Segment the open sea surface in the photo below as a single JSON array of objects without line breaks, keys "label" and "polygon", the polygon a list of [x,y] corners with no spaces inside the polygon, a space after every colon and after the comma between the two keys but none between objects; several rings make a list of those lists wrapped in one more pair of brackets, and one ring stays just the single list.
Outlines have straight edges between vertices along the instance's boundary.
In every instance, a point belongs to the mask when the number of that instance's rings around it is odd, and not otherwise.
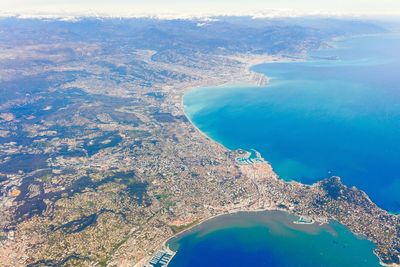
[{"label": "open sea surface", "polygon": [[345,227],[337,223],[331,223],[323,226],[317,225],[294,224],[295,217],[279,211],[245,213],[245,212],[217,217],[199,225],[187,232],[169,241],[170,248],[178,251],[170,263],[169,267],[219,267],[223,266],[236,267],[250,266],[265,267],[305,267],[341,267],[345,266],[360,267],[375,267],[380,265],[378,259],[372,252],[373,246],[371,242],[357,238]]},{"label": "open sea surface", "polygon": [[340,176],[345,184],[364,190],[378,206],[393,212],[400,212],[400,35],[392,35],[388,34],[350,38],[336,42],[334,47],[314,52],[306,62],[271,63],[254,66],[253,70],[267,75],[271,80],[266,87],[230,86],[194,89],[186,94],[184,98],[185,111],[196,126],[213,139],[231,149],[241,148],[246,150],[257,149],[271,164],[280,177],[286,180],[295,180],[305,183],[311,183],[333,175]]},{"label": "open sea surface", "polygon": [[[271,80],[265,87],[239,86],[227,86],[194,89],[184,96],[185,111],[195,125],[211,138],[231,149],[241,148],[246,150],[257,149],[283,179],[311,183],[333,175],[341,176],[343,183],[366,191],[373,201],[381,207],[394,212],[400,212],[400,35],[377,35],[351,38],[335,42],[334,47],[314,52],[306,62],[271,63],[255,66],[252,70],[266,74]],[[170,267],[193,266],[269,266],[379,266],[377,257],[372,253],[373,247],[372,243],[355,236],[345,227],[334,222],[324,226],[292,224],[294,217],[282,212],[266,212],[262,213],[242,213],[219,217],[204,223],[170,241],[169,245],[178,252],[171,262]]]}]

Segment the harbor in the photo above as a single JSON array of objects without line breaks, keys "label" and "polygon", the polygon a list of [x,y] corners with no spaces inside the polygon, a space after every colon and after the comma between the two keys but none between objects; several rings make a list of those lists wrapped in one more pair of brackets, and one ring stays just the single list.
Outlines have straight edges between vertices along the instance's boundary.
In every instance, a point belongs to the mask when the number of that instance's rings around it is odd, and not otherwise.
[{"label": "harbor", "polygon": [[244,157],[238,157],[236,158],[236,162],[240,165],[250,165],[256,163],[261,163],[266,161],[264,159],[259,152],[253,149],[251,149],[251,152],[247,152],[246,150],[246,156]]},{"label": "harbor", "polygon": [[164,248],[166,249],[159,250],[152,256],[147,264],[145,264],[145,267],[167,267],[175,254],[177,253],[173,251],[168,248]]}]

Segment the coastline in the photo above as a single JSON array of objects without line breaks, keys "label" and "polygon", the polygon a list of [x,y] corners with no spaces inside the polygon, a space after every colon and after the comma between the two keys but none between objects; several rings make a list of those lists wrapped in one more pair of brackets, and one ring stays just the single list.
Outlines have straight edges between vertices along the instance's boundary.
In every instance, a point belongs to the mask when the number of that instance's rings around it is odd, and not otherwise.
[{"label": "coastline", "polygon": [[[196,126],[186,112],[184,108],[184,96],[187,92],[201,88],[208,87],[212,87],[217,89],[226,86],[230,86],[247,85],[256,87],[259,86],[268,86],[270,79],[264,73],[266,83],[260,85],[252,78],[254,74],[261,74],[252,70],[253,67],[260,64],[268,64],[276,62],[279,59],[271,60],[272,57],[268,56],[269,60],[266,60],[266,58],[258,59],[251,58],[247,60],[242,59],[241,63],[242,67],[239,78],[235,75],[232,79],[222,78],[208,79],[204,80],[200,83],[191,84],[180,88],[178,105],[181,113],[187,118],[191,126],[195,129],[197,134],[199,134],[209,142],[211,142],[226,151],[233,151],[227,147],[213,139]],[[255,212],[278,211],[283,211],[291,215],[298,216],[302,216],[289,209],[282,209],[276,206],[272,205],[262,208],[254,208],[254,204],[245,203],[241,203],[241,206],[236,208],[234,207],[221,210],[213,209],[217,213],[210,216],[205,216],[198,221],[192,224],[188,223],[188,227],[164,239],[160,246],[158,246],[158,250],[168,248],[168,242],[172,239],[184,234],[196,227],[210,220],[222,216],[242,212]],[[350,225],[337,217],[331,215],[328,217],[310,217],[314,219],[314,223],[328,223],[333,220],[345,226],[357,237],[364,235],[363,232],[350,227]],[[400,265],[395,263],[391,264],[384,263],[375,249],[377,248],[376,240],[367,237],[375,246],[372,252],[377,256],[381,266],[394,267],[400,267]],[[291,184],[295,186],[305,186],[301,183],[296,181],[287,181],[280,178],[273,170],[271,165],[267,162],[265,163],[270,166],[272,171],[280,181],[286,184]],[[298,59],[286,58],[280,57],[281,62],[295,62],[299,61]],[[147,262],[151,256],[150,255],[134,266],[144,266],[139,263]],[[363,191],[361,191],[373,205],[375,205]],[[318,186],[318,182],[308,187]],[[381,210],[385,213],[388,211]]]},{"label": "coastline", "polygon": [[[207,140],[228,151],[232,151],[226,147],[222,144],[216,141],[210,137],[205,133],[198,128],[193,122],[190,117],[186,112],[184,106],[184,95],[190,91],[206,87],[212,87],[219,88],[230,85],[248,85],[258,87],[267,86],[270,81],[270,78],[264,74],[253,71],[251,68],[257,65],[262,64],[267,64],[271,63],[276,62],[275,57],[267,55],[271,60],[266,60],[265,58],[259,59],[252,59],[244,63],[245,65],[243,72],[244,76],[249,75],[261,75],[265,77],[265,84],[258,84],[250,80],[244,83],[242,82],[222,81],[213,85],[211,85],[206,82],[203,85],[191,86],[186,87],[181,91],[179,105],[180,110],[190,123],[191,125],[196,131],[199,134]],[[282,209],[274,208],[268,208],[266,209],[256,209],[252,210],[248,209],[237,209],[231,210],[207,217],[202,219],[185,229],[172,235],[164,240],[158,248],[157,250],[170,249],[167,244],[171,239],[175,238],[208,221],[221,216],[243,212],[254,212],[277,211],[286,211]],[[152,256],[151,255],[142,259],[133,266],[135,267],[142,267],[146,265]],[[289,58],[282,60],[282,62],[297,61],[292,59]],[[178,251],[173,251],[176,253]]]},{"label": "coastline", "polygon": [[[233,35],[219,36],[220,22],[202,29],[191,23],[144,21],[143,30],[133,37],[128,27],[137,27],[129,22],[100,22],[93,26],[93,36],[101,35],[105,27],[111,38],[73,38],[89,21],[76,25],[55,25],[69,28],[71,36],[62,31],[49,31],[50,42],[35,39],[28,26],[15,20],[16,35],[7,36],[11,43],[19,33],[28,33],[26,42],[5,50],[4,64],[11,66],[3,71],[8,85],[19,84],[31,94],[14,94],[5,100],[5,124],[0,133],[6,139],[2,147],[6,156],[2,162],[5,168],[0,177],[3,199],[0,261],[7,266],[65,265],[138,266],[166,266],[173,250],[156,251],[161,246],[168,246],[179,252],[170,265],[174,267],[184,260],[184,266],[201,265],[263,265],[264,261],[274,258],[279,265],[289,259],[292,265],[311,266],[300,257],[325,265],[348,266],[372,263],[372,267],[380,266],[375,254],[384,266],[400,266],[400,214],[393,215],[376,205],[385,197],[397,200],[396,189],[383,178],[394,173],[382,163],[397,162],[384,148],[397,148],[396,136],[389,138],[391,128],[386,128],[386,120],[372,125],[371,131],[350,131],[357,137],[379,130],[384,136],[382,146],[378,143],[363,146],[372,156],[367,158],[371,165],[356,164],[356,160],[371,155],[354,147],[356,153],[335,153],[336,144],[346,146],[353,136],[331,134],[332,138],[304,124],[305,113],[297,104],[313,111],[310,124],[333,123],[329,115],[341,117],[340,106],[319,97],[309,81],[316,73],[332,95],[331,99],[343,100],[351,109],[353,101],[378,110],[381,103],[390,114],[397,115],[396,97],[380,102],[384,88],[365,102],[344,93],[348,74],[351,81],[354,69],[366,64],[382,66],[400,56],[390,50],[400,48],[386,38],[378,37],[385,45],[366,55],[366,59],[347,62],[348,58],[328,49],[312,59],[313,53],[335,34],[309,28],[283,27],[271,23],[272,33],[239,26],[252,37],[224,45]],[[349,169],[359,166],[379,169],[368,176],[339,174],[325,155],[343,161]],[[378,72],[371,68],[361,79],[371,85],[373,81],[396,85],[390,77],[397,68],[381,67]],[[157,30],[166,31],[178,26],[188,35],[176,41],[173,33],[168,40],[157,42],[146,36],[165,39]],[[363,191],[351,186],[353,177],[371,186],[371,200]],[[314,147],[301,133],[304,129],[316,135]],[[375,178],[378,184],[388,184],[388,195],[375,190]],[[363,53],[362,38],[351,57],[358,59],[358,52]],[[190,240],[202,242],[204,249],[191,249]],[[24,64],[17,64],[5,54],[16,54]],[[319,177],[312,178],[314,168],[327,170]],[[349,69],[330,72],[330,63]],[[319,113],[319,106],[333,108],[331,113]],[[226,239],[229,253],[218,252]],[[196,39],[193,30],[210,33]],[[293,241],[299,246],[293,248],[287,234],[297,236]],[[262,231],[274,231],[274,237],[262,236]],[[303,153],[311,156],[309,161],[296,157]],[[338,129],[349,132],[352,128],[342,124]],[[209,42],[215,34],[223,42]],[[354,30],[363,32],[363,24],[357,24]],[[319,145],[319,136],[331,146]],[[46,28],[46,22],[35,25],[37,29]],[[277,255],[267,256],[275,249],[282,251]],[[374,44],[372,39],[365,42],[368,49]],[[296,225],[300,223],[315,221],[314,225]],[[267,51],[281,53],[274,55],[261,54]],[[343,182],[332,174],[344,175]],[[237,37],[235,22],[231,33]],[[253,256],[253,246],[261,253]],[[388,156],[375,158],[381,151]],[[128,26],[118,33],[118,26]],[[259,150],[267,160],[251,148]],[[375,191],[383,198],[374,198]],[[62,43],[64,37],[72,40]],[[378,121],[383,115],[376,113]]]},{"label": "coastline", "polygon": [[[178,250],[174,250],[169,247],[168,243],[173,239],[183,235],[192,230],[196,227],[202,224],[219,217],[235,214],[240,213],[251,213],[264,212],[279,211],[287,213],[287,214],[297,216],[287,211],[287,210],[275,208],[268,208],[266,209],[244,209],[230,210],[223,213],[217,214],[210,217],[205,218],[189,226],[183,230],[174,234],[174,235],[165,240],[159,248],[158,250],[170,250],[174,252],[175,254],[179,251]],[[151,258],[151,256],[147,258],[146,258],[144,262],[144,263],[139,262],[135,267],[139,267],[148,262]],[[396,266],[389,266],[392,267],[398,267]],[[322,224],[319,225],[323,225],[323,222]]]},{"label": "coastline", "polygon": [[[175,238],[178,238],[186,234],[195,228],[201,225],[217,218],[229,215],[232,215],[240,213],[252,213],[273,212],[275,211],[284,213],[287,215],[295,216],[300,219],[303,217],[294,214],[287,210],[274,208],[268,209],[255,209],[253,210],[241,209],[230,211],[212,216],[208,218],[202,220],[190,226],[184,230],[175,234],[168,239],[163,242],[162,247],[165,251],[171,251],[174,253],[174,257],[179,250],[179,249],[174,250],[169,247],[168,243]],[[399,267],[400,265],[396,264],[385,264],[379,257],[377,253],[373,249],[372,253],[376,256],[379,261],[379,265],[386,267]],[[289,220],[289,223],[300,225],[312,225],[318,223],[315,221],[308,223],[299,223],[297,219],[293,221]],[[321,223],[317,226],[321,226],[325,224],[329,224],[333,221],[329,221],[325,223]],[[359,236],[343,225],[345,227],[353,234],[358,238]],[[367,238],[366,240],[370,241]],[[365,238],[360,238],[363,239]]]},{"label": "coastline", "polygon": [[[185,110],[184,99],[184,95],[189,92],[195,90],[207,87],[210,87],[218,89],[228,86],[243,86],[262,87],[266,87],[270,82],[271,78],[263,73],[257,72],[252,70],[253,67],[262,64],[268,64],[276,62],[294,62],[299,60],[294,60],[290,58],[280,57],[276,58],[272,56],[267,55],[270,59],[268,60],[263,57],[261,59],[255,58],[245,62],[245,67],[243,72],[243,76],[249,75],[254,77],[255,75],[264,77],[264,82],[260,83],[250,80],[246,82],[234,81],[222,81],[213,85],[206,84],[193,87],[186,87],[183,89],[183,93],[180,97],[179,105],[180,110],[190,123],[197,131],[199,133],[208,140],[229,151],[231,150],[223,145],[223,144],[213,139],[200,129],[197,126],[192,120]],[[245,59],[242,57],[238,57],[242,60]],[[232,58],[237,59],[237,56]]]},{"label": "coastline", "polygon": [[[253,71],[252,68],[257,65],[262,64],[268,64],[273,63],[278,61],[274,60],[255,61],[251,60],[244,64],[246,67],[243,73],[248,75],[251,74],[264,75],[267,82],[260,84],[253,82],[244,83],[240,81],[233,82],[231,81],[224,81],[215,85],[210,85],[208,84],[185,88],[182,95],[180,99],[180,106],[181,110],[190,123],[197,131],[199,133],[208,140],[229,151],[231,150],[215,140],[199,129],[194,123],[190,117],[186,112],[184,106],[184,96],[187,92],[201,88],[208,87],[212,87],[217,89],[226,86],[236,86],[245,85],[257,87],[264,86],[268,86],[270,79],[267,75]],[[277,207],[270,207],[262,209],[253,209],[251,207],[247,208],[243,208],[228,210],[224,212],[208,217],[202,219],[179,232],[166,239],[162,242],[161,249],[169,249],[168,244],[171,240],[185,234],[186,233],[196,227],[206,222],[221,216],[243,212],[255,212],[278,211],[282,211],[295,216],[300,216],[294,213],[289,210],[276,208]],[[375,254],[378,259],[381,266],[394,267],[399,267],[400,265],[396,264],[387,264],[383,263],[381,259],[375,251],[375,248],[372,252]],[[321,225],[325,223],[329,223],[330,220],[326,222],[323,222],[316,220],[315,221],[311,219],[313,223],[320,223]],[[296,60],[290,59],[290,58],[279,62],[289,62],[300,61]],[[293,181],[289,181],[281,180],[287,183],[294,183],[298,184],[300,182]],[[349,229],[356,237],[358,234]],[[343,226],[347,227],[346,225]]]}]

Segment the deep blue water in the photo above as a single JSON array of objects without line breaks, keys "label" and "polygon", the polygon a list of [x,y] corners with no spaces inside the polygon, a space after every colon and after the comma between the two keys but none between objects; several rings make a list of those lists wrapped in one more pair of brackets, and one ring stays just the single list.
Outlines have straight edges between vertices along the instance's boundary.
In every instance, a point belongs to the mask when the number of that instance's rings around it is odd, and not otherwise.
[{"label": "deep blue water", "polygon": [[345,266],[360,267],[366,267],[379,266],[378,258],[372,253],[373,247],[371,242],[357,238],[345,227],[336,223],[322,226],[312,225],[297,225],[292,223],[295,218],[285,213],[276,212],[242,213],[223,216],[204,223],[176,238],[169,242],[170,247],[178,251],[169,266],[174,267],[214,267],[218,266],[241,267],[245,266],[270,267],[341,267]]},{"label": "deep blue water", "polygon": [[[332,175],[339,175],[347,185],[355,186],[367,192],[371,199],[381,207],[394,212],[400,212],[400,35],[378,35],[352,38],[336,42],[335,47],[315,52],[306,62],[273,63],[254,66],[255,71],[264,73],[272,79],[266,87],[231,86],[194,89],[184,96],[185,111],[194,123],[204,132],[215,140],[232,149],[241,148],[248,150],[253,148],[260,152],[272,165],[275,171],[284,179],[311,183]],[[334,56],[337,60],[320,59]]]}]

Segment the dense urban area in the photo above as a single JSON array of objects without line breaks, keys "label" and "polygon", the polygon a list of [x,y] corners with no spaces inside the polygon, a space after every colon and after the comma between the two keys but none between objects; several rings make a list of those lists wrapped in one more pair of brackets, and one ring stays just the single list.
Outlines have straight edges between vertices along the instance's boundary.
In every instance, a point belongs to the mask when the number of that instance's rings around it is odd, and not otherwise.
[{"label": "dense urban area", "polygon": [[230,212],[280,209],[322,223],[335,219],[353,232],[369,239],[376,245],[375,252],[383,264],[395,266],[400,265],[400,218],[376,206],[363,191],[343,184],[338,177],[331,177],[311,185],[284,181],[277,176],[270,165],[258,155],[257,160],[249,159],[249,152],[241,150],[231,151],[211,140],[194,127],[183,112],[182,95],[192,88],[230,83],[267,84],[269,78],[251,71],[250,67],[260,63],[274,61],[301,60],[309,50],[325,46],[334,38],[350,35],[381,32],[386,30],[370,22],[321,19],[302,21],[292,20],[259,20],[227,17],[222,18],[187,20],[125,19],[84,19],[71,21],[6,18],[0,20],[0,227],[0,266],[145,266],[155,253],[163,248],[166,240],[185,229],[214,216]]}]

